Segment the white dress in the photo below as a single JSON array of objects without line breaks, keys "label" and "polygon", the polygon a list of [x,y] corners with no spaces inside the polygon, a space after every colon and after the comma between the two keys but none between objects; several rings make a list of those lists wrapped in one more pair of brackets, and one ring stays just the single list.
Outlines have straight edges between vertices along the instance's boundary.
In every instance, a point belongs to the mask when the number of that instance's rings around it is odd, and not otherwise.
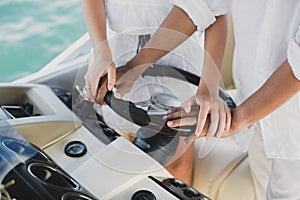
[{"label": "white dress", "polygon": [[[138,43],[138,35],[153,34],[167,16],[174,5],[171,1],[167,0],[105,0],[108,29],[108,35],[110,47],[112,52],[114,61],[116,62],[117,66],[123,65],[136,54]],[[177,67],[200,75],[202,70],[203,54],[203,38],[201,38],[202,30],[208,26],[214,21],[214,17],[212,16],[205,19],[201,19],[202,27],[194,35],[173,51],[161,59],[158,63]],[[204,5],[202,9],[209,9]]]}]

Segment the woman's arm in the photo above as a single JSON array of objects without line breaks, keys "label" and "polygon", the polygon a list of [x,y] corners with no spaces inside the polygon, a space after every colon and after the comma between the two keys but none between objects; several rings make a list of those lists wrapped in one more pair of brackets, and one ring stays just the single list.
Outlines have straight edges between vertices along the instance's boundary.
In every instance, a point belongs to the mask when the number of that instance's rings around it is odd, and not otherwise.
[{"label": "woman's arm", "polygon": [[82,0],[83,12],[86,26],[90,36],[91,41],[93,48],[94,48],[100,44],[107,39],[106,36],[106,16],[105,9],[104,0]]},{"label": "woman's arm", "polygon": [[[231,121],[231,114],[229,109],[225,102],[219,97],[219,83],[221,79],[221,75],[220,71],[222,64],[226,45],[227,35],[227,15],[218,16],[215,23],[205,30],[204,60],[204,64],[200,83],[195,96],[190,99],[183,104],[184,109],[188,113],[190,112],[193,105],[199,105],[200,109],[197,120],[196,136],[200,136],[207,135],[207,137],[217,135],[219,138],[224,131],[229,129]],[[167,123],[171,127],[186,125],[190,125],[191,121],[188,119],[172,120],[173,113],[169,113],[168,118],[171,120]],[[210,118],[210,122],[207,133],[203,131],[208,117]]]},{"label": "woman's arm", "polygon": [[152,38],[148,41],[144,48],[132,59],[125,65],[132,67],[136,67],[138,66],[145,70],[152,64],[158,60],[171,51],[191,36],[197,29],[197,28],[189,17],[180,7],[174,6],[170,12],[157,31],[153,34]]},{"label": "woman's arm", "polygon": [[[192,105],[196,104],[200,106],[201,108],[198,119],[198,123],[195,135],[200,136],[207,118],[210,114],[211,123],[208,129],[208,136],[219,135],[225,130],[229,129],[231,120],[231,114],[229,109],[223,100],[219,98],[218,94],[219,88],[219,83],[221,78],[220,73],[226,44],[227,34],[227,16],[224,15],[217,17],[216,22],[207,29],[205,33],[205,49],[204,64],[202,78],[195,97],[191,99],[184,104],[185,109],[188,113]],[[132,59],[126,65],[129,69],[136,68],[133,70],[136,74],[140,74],[148,68],[152,64],[164,56],[183,42],[197,30],[196,26],[186,13],[180,8],[174,5],[174,7],[156,32],[142,50]],[[120,98],[122,96],[128,91],[128,88],[122,87],[115,92],[116,97]],[[171,121],[167,124],[171,127],[179,126],[178,121]],[[121,83],[119,85],[127,85]]]},{"label": "woman's arm", "polygon": [[[122,70],[121,75],[117,75],[117,82],[116,88],[118,88],[115,92],[115,97],[120,98],[130,90],[132,83],[128,83],[128,79],[132,82],[146,70],[150,65],[154,63],[175,48],[183,42],[197,30],[196,26],[186,13],[180,8],[175,5],[159,28],[154,34],[141,51],[126,64]],[[104,81],[99,90],[95,101],[102,103],[107,91],[106,84],[104,84],[108,81]],[[130,71],[130,73],[124,73],[125,70]]]},{"label": "woman's arm", "polygon": [[91,41],[93,47],[94,61],[89,67],[88,71],[85,76],[86,86],[92,90],[88,90],[89,97],[93,99],[97,96],[97,91],[100,78],[107,74],[108,81],[107,86],[110,91],[115,84],[116,74],[115,69],[115,65],[112,61],[112,57],[110,49],[107,41],[106,30],[106,16],[105,9],[104,0],[82,0],[83,9],[84,17],[87,29],[89,33]]},{"label": "woman's arm", "polygon": [[203,131],[204,125],[205,127],[206,118],[210,117],[210,124],[208,130],[206,134],[207,137],[216,135],[218,137],[226,130],[230,129],[231,118],[231,114],[230,110],[227,105],[219,96],[219,87],[221,79],[221,69],[223,61],[225,50],[227,38],[228,26],[228,22],[227,15],[222,15],[217,17],[217,21],[205,31],[205,43],[204,47],[205,49],[204,62],[202,74],[200,83],[195,96],[195,101],[185,103],[190,105],[195,104],[199,105],[201,109],[199,113],[196,131],[196,135],[199,137]]}]

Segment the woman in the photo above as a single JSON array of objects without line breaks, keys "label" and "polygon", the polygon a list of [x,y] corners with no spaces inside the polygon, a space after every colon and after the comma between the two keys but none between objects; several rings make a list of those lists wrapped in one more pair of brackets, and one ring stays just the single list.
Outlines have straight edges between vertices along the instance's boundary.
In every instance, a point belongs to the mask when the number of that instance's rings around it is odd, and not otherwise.
[{"label": "woman", "polygon": [[[173,41],[168,36],[167,30],[175,31],[179,27],[189,26],[189,24],[179,24],[172,20],[177,17],[189,15],[194,16],[193,21],[197,26],[198,31],[193,34],[189,39],[187,39],[195,30],[191,32],[180,32],[177,41],[187,40],[184,43],[158,61],[158,63],[169,65],[183,69],[199,75],[202,73],[202,65],[203,51],[201,47],[201,34],[204,29],[214,22],[214,15],[207,16],[201,15],[202,11],[207,10],[208,8],[205,1],[198,1],[196,6],[188,5],[189,8],[196,8],[193,10],[189,9],[179,1],[157,0],[141,0],[137,1],[133,0],[83,0],[84,15],[88,31],[90,35],[93,48],[94,62],[90,65],[85,78],[89,96],[97,102],[103,105],[103,93],[99,92],[99,81],[101,77],[107,77],[107,81],[103,84],[110,91],[117,82],[116,67],[124,65],[134,67],[142,65],[146,68],[150,65],[152,60],[157,60],[151,51],[147,54],[147,48],[142,49],[141,53],[135,54],[141,47],[141,38],[145,38],[149,34],[153,34],[159,27],[167,29],[159,29],[156,35],[160,36],[161,42],[167,41],[164,45],[154,46],[163,49],[156,49],[159,51],[164,51],[164,55],[177,46],[177,44],[167,43]],[[208,29],[205,44],[207,50],[219,69],[222,62],[225,44],[226,18],[220,18],[219,22]],[[213,135],[222,131],[229,126],[227,118],[230,118],[230,113],[226,105],[218,98],[217,91],[213,90],[213,96],[207,89],[205,83],[199,93],[204,92],[202,102],[210,102],[212,95],[217,105],[212,113],[217,116],[216,112],[221,113],[219,123],[213,123],[208,129],[208,135]],[[192,183],[193,145],[179,158],[166,168],[175,176],[182,179],[190,184]],[[120,97],[124,94],[117,90],[116,97]],[[165,18],[170,19],[172,23],[163,23]],[[219,12],[214,14],[219,16],[223,12]],[[223,31],[215,31],[220,28]],[[206,119],[205,115],[200,119]],[[200,129],[196,132],[203,132]],[[209,65],[209,62],[203,61]],[[141,57],[138,55],[146,55]],[[135,59],[131,60],[135,55]]]}]

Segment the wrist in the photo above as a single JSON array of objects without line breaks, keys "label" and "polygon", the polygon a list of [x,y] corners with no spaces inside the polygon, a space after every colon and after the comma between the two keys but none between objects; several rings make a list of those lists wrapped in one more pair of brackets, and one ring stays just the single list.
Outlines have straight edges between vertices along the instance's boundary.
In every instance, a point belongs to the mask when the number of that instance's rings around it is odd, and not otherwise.
[{"label": "wrist", "polygon": [[200,80],[199,86],[198,86],[197,90],[197,94],[203,94],[208,95],[212,97],[217,97],[219,94],[219,87],[217,86],[210,85],[208,86],[204,80]]},{"label": "wrist", "polygon": [[232,123],[234,127],[238,127],[239,131],[245,128],[250,126],[252,123],[247,112],[242,106],[239,106],[232,110]]},{"label": "wrist", "polygon": [[108,43],[107,40],[103,40],[105,41],[98,42],[95,46],[94,44],[93,47],[92,52],[96,55],[111,55],[111,51]]}]

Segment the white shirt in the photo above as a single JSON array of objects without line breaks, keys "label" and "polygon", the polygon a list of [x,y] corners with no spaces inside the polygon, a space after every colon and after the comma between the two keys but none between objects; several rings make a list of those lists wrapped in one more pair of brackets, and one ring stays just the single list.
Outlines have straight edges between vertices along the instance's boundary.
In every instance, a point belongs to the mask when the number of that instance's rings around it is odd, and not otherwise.
[{"label": "white shirt", "polygon": [[[237,87],[238,95],[238,101],[242,102],[258,89],[279,66],[287,59],[295,76],[300,80],[300,0],[294,0],[206,0],[208,5],[212,9],[206,14],[210,15],[217,11],[232,10],[235,40],[236,45],[235,50],[234,76]],[[294,159],[300,159],[300,93],[298,93],[282,106],[259,122],[264,141],[265,151],[269,158]],[[196,4],[191,7],[187,7],[190,1],[180,0],[173,0],[182,4],[186,4],[187,13],[192,12]],[[189,17],[196,17],[191,15]]]},{"label": "white shirt", "polygon": [[[168,0],[106,0],[105,3],[108,28],[108,37],[110,46],[114,60],[117,66],[123,65],[135,55],[138,44],[138,35],[147,34],[153,34],[170,12],[175,2]],[[203,37],[201,39],[202,31],[215,21],[215,15],[212,13],[203,15],[200,17],[195,17],[202,13],[208,13],[210,10],[204,0],[197,1],[197,6],[190,5],[188,6],[193,6],[193,10],[189,13],[194,16],[194,23],[199,24],[201,21],[201,26],[198,26],[199,31],[193,34],[190,38],[170,53],[162,58],[158,63],[177,67],[191,72],[200,75],[202,70],[203,58]],[[185,7],[185,5],[177,5],[180,7]]]}]

